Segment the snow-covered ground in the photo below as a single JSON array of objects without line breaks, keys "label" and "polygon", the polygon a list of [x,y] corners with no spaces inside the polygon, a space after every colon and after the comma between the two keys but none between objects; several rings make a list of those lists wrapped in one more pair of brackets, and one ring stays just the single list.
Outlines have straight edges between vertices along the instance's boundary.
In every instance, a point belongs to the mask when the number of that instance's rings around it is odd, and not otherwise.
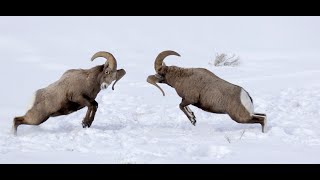
[{"label": "snow-covered ground", "polygon": [[[1,84],[0,119],[0,163],[320,163],[320,139],[320,17],[315,17],[0,17],[0,55],[1,63],[0,80]],[[227,116],[208,113],[191,106],[197,118],[197,126],[193,127],[178,106],[181,100],[170,86],[161,85],[167,96],[162,96],[160,91],[146,82],[146,76],[154,74],[153,63],[158,53],[168,48],[180,53],[182,57],[168,57],[165,64],[187,67],[204,67],[230,82],[243,86],[253,97],[256,112],[266,113],[268,117],[267,133],[262,134],[260,125],[237,124]],[[97,98],[99,105],[95,121],[90,129],[83,129],[81,125],[86,109],[79,111],[68,116],[51,118],[40,126],[20,126],[17,138],[11,134],[12,119],[16,116],[23,115],[33,92],[57,80],[65,70],[72,68],[88,68],[104,63],[103,59],[90,62],[91,55],[100,50],[112,52],[118,61],[118,67],[126,69],[127,74],[116,86],[114,92],[110,89],[101,92]],[[212,67],[209,63],[218,52],[235,53],[241,57],[241,64],[237,67]]]}]

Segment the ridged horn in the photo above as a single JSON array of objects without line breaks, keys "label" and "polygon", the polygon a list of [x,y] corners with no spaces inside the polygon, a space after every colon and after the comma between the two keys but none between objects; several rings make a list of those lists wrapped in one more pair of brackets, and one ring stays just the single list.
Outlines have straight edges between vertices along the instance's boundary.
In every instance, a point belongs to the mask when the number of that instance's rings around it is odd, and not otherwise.
[{"label": "ridged horn", "polygon": [[160,81],[159,80],[155,75],[150,75],[149,77],[148,75],[147,82],[155,86],[159,89],[160,89],[163,95],[164,97],[165,95],[165,94],[161,87],[156,84]]},{"label": "ridged horn", "polygon": [[171,55],[175,55],[180,57],[180,53],[179,55],[177,52],[169,50],[165,51],[164,51],[160,53],[157,57],[155,61],[154,67],[156,72],[158,73],[158,69],[159,70],[162,65],[163,67],[163,61],[166,57]]},{"label": "ridged horn", "polygon": [[103,57],[107,59],[106,63],[105,64],[106,67],[109,63],[109,67],[112,71],[116,71],[117,69],[117,62],[115,58],[111,53],[103,51],[100,51],[96,53],[92,56],[91,61],[92,61],[99,57]]}]

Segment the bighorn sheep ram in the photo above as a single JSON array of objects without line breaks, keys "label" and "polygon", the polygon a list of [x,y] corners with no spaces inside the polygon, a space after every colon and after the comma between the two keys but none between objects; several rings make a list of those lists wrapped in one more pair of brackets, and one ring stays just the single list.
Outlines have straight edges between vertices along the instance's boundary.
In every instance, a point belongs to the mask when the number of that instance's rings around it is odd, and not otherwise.
[{"label": "bighorn sheep ram", "polygon": [[262,114],[254,113],[253,102],[248,92],[241,87],[230,83],[218,77],[207,69],[201,68],[182,68],[174,66],[166,66],[163,62],[164,58],[170,55],[180,56],[179,54],[173,51],[164,51],[158,55],[155,61],[154,67],[157,74],[155,75],[151,75],[147,78],[147,82],[151,83],[161,90],[165,97],[165,93],[157,83],[164,83],[174,88],[179,96],[183,99],[180,104],[180,108],[192,123],[194,126],[196,123],[196,118],[194,114],[188,106],[189,105],[193,105],[205,111],[220,114],[227,114],[235,121],[239,123],[260,123],[262,127],[262,131],[263,133],[266,121],[266,115]]},{"label": "bighorn sheep ram", "polygon": [[100,51],[93,55],[91,61],[99,57],[103,57],[107,59],[104,65],[100,65],[89,69],[72,69],[65,72],[59,80],[45,88],[37,90],[34,96],[34,100],[30,108],[24,116],[20,117],[15,117],[13,123],[13,131],[16,136],[18,126],[22,124],[31,125],[39,125],[44,122],[50,117],[54,117],[62,115],[67,115],[88,106],[87,114],[82,122],[83,128],[90,127],[94,119],[98,107],[98,103],[94,100],[102,89],[105,89],[115,80],[111,90],[114,90],[114,86],[127,72],[123,69],[117,70],[117,61],[111,53]]}]

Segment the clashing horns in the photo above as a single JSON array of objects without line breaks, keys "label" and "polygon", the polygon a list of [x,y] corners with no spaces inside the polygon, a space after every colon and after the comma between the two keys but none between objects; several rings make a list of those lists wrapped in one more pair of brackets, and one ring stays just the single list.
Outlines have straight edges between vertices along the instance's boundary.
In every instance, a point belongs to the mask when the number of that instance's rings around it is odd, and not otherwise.
[{"label": "clashing horns", "polygon": [[[196,125],[196,118],[193,111],[190,109],[189,104],[208,112],[222,114],[227,114],[235,121],[239,123],[257,123],[261,124],[263,133],[265,130],[266,114],[254,113],[253,101],[248,92],[241,87],[225,81],[208,70],[203,68],[185,68],[174,66],[168,66],[163,62],[166,57],[171,55],[180,56],[177,52],[169,50],[162,52],[156,57],[154,67],[156,74],[148,76],[147,82],[157,87],[165,97],[165,92],[158,84],[166,84],[175,89],[177,93],[182,99],[179,107],[193,125]],[[90,69],[72,69],[65,72],[59,80],[42,89],[37,90],[34,95],[34,100],[29,109],[24,116],[14,118],[13,125],[14,132],[16,135],[18,126],[23,124],[30,125],[39,125],[44,122],[49,118],[64,115],[68,115],[81,109],[87,107],[87,112],[82,122],[83,128],[89,128],[93,122],[98,108],[98,104],[95,99],[100,91],[107,88],[113,82],[112,91],[115,85],[127,72],[123,69],[117,69],[117,61],[111,53],[103,51],[95,53],[90,60],[92,61],[100,57],[106,58],[105,64],[96,66]]]}]

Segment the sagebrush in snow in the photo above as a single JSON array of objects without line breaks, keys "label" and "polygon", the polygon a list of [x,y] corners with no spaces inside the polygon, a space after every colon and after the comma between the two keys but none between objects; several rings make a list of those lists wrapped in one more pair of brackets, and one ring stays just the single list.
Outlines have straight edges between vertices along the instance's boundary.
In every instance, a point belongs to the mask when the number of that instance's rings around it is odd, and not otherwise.
[{"label": "sagebrush in snow", "polygon": [[236,54],[230,55],[228,55],[224,53],[218,54],[220,53],[217,53],[215,58],[213,62],[209,62],[209,64],[216,66],[233,66],[231,67],[238,66],[240,63],[240,57],[235,55]]}]

